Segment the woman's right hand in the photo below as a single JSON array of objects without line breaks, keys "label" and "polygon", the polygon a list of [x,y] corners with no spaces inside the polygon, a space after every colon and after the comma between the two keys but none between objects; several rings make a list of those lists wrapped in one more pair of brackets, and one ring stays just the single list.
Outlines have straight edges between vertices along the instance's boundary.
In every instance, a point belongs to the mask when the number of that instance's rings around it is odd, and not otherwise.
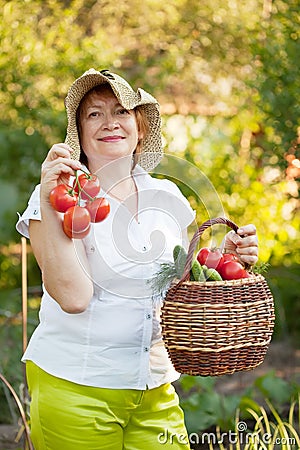
[{"label": "woman's right hand", "polygon": [[82,167],[80,162],[71,158],[71,148],[67,145],[63,143],[52,145],[52,147],[47,154],[47,156],[42,164],[41,173],[41,200],[48,202],[50,193],[57,185],[63,183],[68,184],[71,176],[75,175],[74,171],[79,169]]},{"label": "woman's right hand", "polygon": [[[56,212],[50,204],[49,196],[52,189],[63,183],[69,184],[70,178],[75,175],[74,171],[81,168],[81,163],[71,158],[71,148],[65,144],[56,144],[49,151],[47,156],[42,164],[40,192],[41,206],[41,220],[30,220],[29,226],[30,242],[35,256],[41,269],[45,288],[52,298],[56,300],[63,310],[68,313],[76,313],[83,312],[88,305],[93,294],[93,284],[89,275],[90,271],[89,265],[83,244],[80,239],[74,246],[73,240],[68,238],[63,231],[61,213]],[[58,277],[58,267],[62,268]]]}]

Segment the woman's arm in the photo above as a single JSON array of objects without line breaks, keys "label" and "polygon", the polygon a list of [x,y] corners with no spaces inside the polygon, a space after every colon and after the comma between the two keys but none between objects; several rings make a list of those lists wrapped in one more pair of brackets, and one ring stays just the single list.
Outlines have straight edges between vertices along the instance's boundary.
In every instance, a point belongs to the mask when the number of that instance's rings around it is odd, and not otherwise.
[{"label": "woman's arm", "polygon": [[47,291],[59,304],[64,311],[70,313],[79,313],[84,311],[87,307],[93,294],[93,285],[89,275],[88,263],[82,242],[77,240],[75,245],[73,241],[66,236],[62,228],[61,215],[53,209],[49,201],[49,194],[56,185],[64,182],[68,183],[70,176],[74,176],[74,170],[80,169],[80,163],[71,159],[69,147],[64,144],[60,144],[52,147],[42,166],[40,199],[41,215],[41,221],[30,220],[29,229],[30,240],[33,251],[42,272],[43,282]]}]

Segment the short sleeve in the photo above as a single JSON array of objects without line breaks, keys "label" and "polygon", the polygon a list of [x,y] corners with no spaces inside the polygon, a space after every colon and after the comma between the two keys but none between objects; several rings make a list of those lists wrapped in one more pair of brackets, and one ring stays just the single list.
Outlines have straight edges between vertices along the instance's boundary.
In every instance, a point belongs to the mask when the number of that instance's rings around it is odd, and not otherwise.
[{"label": "short sleeve", "polygon": [[18,213],[19,218],[16,225],[16,228],[19,233],[29,239],[29,219],[36,220],[41,220],[40,205],[40,185],[37,185],[34,190],[29,200],[28,205],[26,209],[22,215]]}]

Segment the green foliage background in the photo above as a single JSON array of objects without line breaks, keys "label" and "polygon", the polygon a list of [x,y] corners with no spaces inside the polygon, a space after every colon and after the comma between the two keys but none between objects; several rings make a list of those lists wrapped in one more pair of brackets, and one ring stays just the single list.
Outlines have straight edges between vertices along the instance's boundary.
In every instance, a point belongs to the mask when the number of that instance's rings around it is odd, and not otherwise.
[{"label": "green foliage background", "polygon": [[[19,238],[15,230],[16,211],[24,211],[31,190],[39,180],[40,165],[51,145],[64,140],[66,121],[63,101],[69,86],[75,78],[91,67],[108,68],[124,76],[135,86],[149,90],[161,103],[166,154],[183,158],[206,176],[216,191],[227,215],[239,224],[256,223],[260,240],[260,259],[271,264],[272,268],[267,276],[276,298],[279,313],[278,332],[298,336],[300,239],[299,192],[300,93],[299,86],[300,33],[298,0],[188,0],[159,1],[155,0],[120,0],[116,2],[88,0],[16,0],[8,1],[0,0],[1,15],[0,26],[0,156],[1,194],[0,217],[1,222],[0,239],[1,251],[0,310],[1,338],[7,342],[0,352],[2,369],[17,382],[21,377],[15,368],[21,353],[19,338],[16,333],[20,308],[20,288],[21,278]],[[197,213],[198,222],[205,220],[206,211],[197,193],[181,185]],[[29,286],[39,286],[40,278],[34,259],[29,257]],[[37,320],[36,293],[33,289],[30,313],[33,325]],[[173,178],[181,180],[182,174],[174,169]]]}]

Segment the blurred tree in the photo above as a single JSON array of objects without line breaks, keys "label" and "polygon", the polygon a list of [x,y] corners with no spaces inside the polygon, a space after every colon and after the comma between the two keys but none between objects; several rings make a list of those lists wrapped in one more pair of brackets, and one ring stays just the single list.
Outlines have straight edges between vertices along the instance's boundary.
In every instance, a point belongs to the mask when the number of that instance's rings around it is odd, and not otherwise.
[{"label": "blurred tree", "polygon": [[[257,27],[255,38],[251,40],[251,47],[254,58],[254,65],[256,69],[253,73],[252,85],[255,89],[255,104],[257,109],[263,113],[263,123],[258,134],[257,140],[261,142],[261,134],[266,133],[268,140],[268,145],[263,149],[271,155],[283,156],[283,151],[295,151],[298,143],[300,122],[300,98],[299,85],[300,77],[297,63],[300,57],[300,47],[299,43],[300,33],[300,27],[299,4],[298,0],[278,0],[270,3],[270,7],[265,10],[262,21],[259,28]],[[277,162],[283,166],[284,159],[280,158]]]},{"label": "blurred tree", "polygon": [[[178,0],[163,3],[156,0],[120,0],[116,3],[102,0],[44,1],[37,0],[11,1],[0,0],[2,19],[0,24],[1,54],[0,99],[1,103],[0,130],[1,177],[5,180],[12,180],[19,193],[17,204],[13,206],[14,221],[16,209],[23,209],[33,185],[38,182],[41,162],[52,143],[64,140],[66,120],[63,101],[70,83],[88,67],[110,68],[125,76],[135,86],[145,86],[160,100],[165,125],[164,132],[167,153],[176,153],[203,171],[209,178],[220,196],[226,211],[238,221],[255,221],[258,228],[265,232],[269,221],[277,223],[269,228],[268,250],[263,248],[264,260],[277,253],[276,261],[288,253],[288,242],[297,240],[299,202],[297,178],[299,160],[291,143],[295,143],[299,121],[299,99],[297,63],[299,56],[299,19],[296,0],[254,0],[250,2],[231,0],[188,0]],[[200,212],[200,201],[191,199]],[[291,227],[287,236],[280,229],[287,230],[287,226]],[[257,208],[264,212],[257,218]],[[15,236],[12,219],[11,236]],[[180,172],[173,177],[180,179]],[[288,167],[288,179],[285,172]]]}]

